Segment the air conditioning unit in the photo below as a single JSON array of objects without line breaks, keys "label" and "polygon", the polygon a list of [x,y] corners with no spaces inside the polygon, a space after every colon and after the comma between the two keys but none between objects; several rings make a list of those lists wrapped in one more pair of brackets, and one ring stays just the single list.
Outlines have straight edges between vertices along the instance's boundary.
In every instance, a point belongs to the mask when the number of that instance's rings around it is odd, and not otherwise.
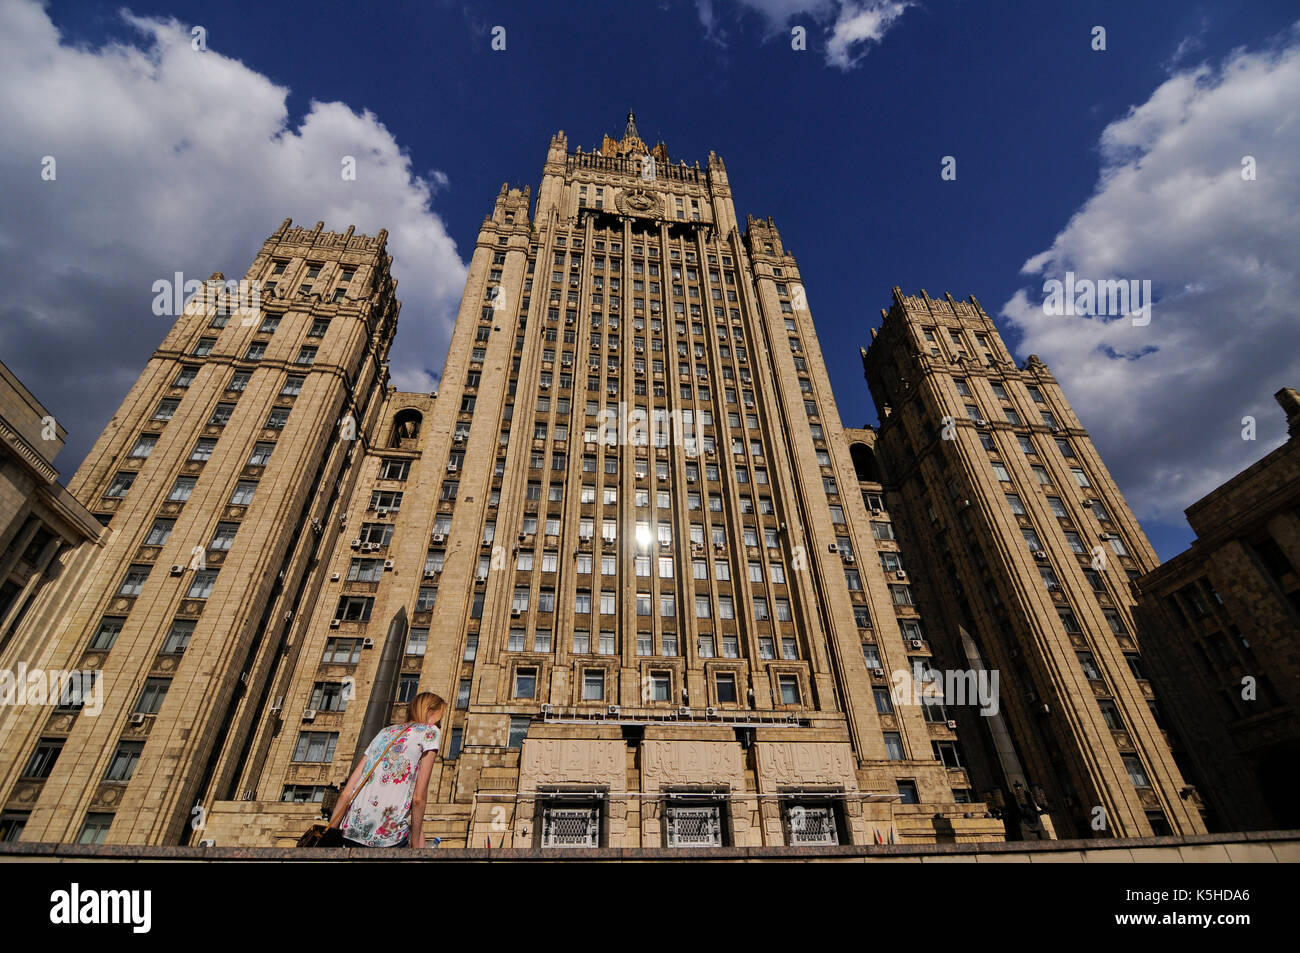
[{"label": "air conditioning unit", "polygon": [[923,640],[918,638],[912,638],[910,641],[911,648],[916,649],[921,649],[923,646]]},{"label": "air conditioning unit", "polygon": [[453,439],[454,444],[459,445],[464,445],[466,441],[465,435],[460,434],[456,434]]},{"label": "air conditioning unit", "polygon": [[885,671],[881,668],[877,668],[872,670],[872,676],[876,678],[885,678]]},{"label": "air conditioning unit", "polygon": [[281,711],[283,707],[284,697],[280,696],[275,699],[269,710],[272,712],[277,712]]},{"label": "air conditioning unit", "polygon": [[425,569],[423,575],[425,579],[431,579],[436,578],[437,574],[436,570],[429,569]]},{"label": "air conditioning unit", "polygon": [[884,514],[882,510],[874,508],[870,510],[870,514],[874,516],[880,515]]},{"label": "air conditioning unit", "polygon": [[1034,558],[1041,560],[1045,560],[1048,558],[1046,552],[1042,550],[1034,550],[1033,553]]},{"label": "air conditioning unit", "polygon": [[566,317],[566,324],[571,326],[576,323],[576,319],[572,317]]},{"label": "air conditioning unit", "polygon": [[321,518],[315,516],[312,520],[312,524],[314,531],[319,532],[322,530],[323,526]]},{"label": "air conditioning unit", "polygon": [[946,723],[946,727],[953,730],[957,729],[957,722],[954,720],[948,720]]},{"label": "air conditioning unit", "polygon": [[707,707],[705,713],[707,717],[716,717],[718,713],[716,708],[712,707]]},{"label": "air conditioning unit", "polygon": [[435,543],[441,543],[445,542],[446,538],[445,534],[436,533],[432,535],[432,541]]},{"label": "air conditioning unit", "polygon": [[447,465],[447,472],[457,472],[458,468],[457,464],[453,462],[449,462]]},{"label": "air conditioning unit", "polygon": [[342,575],[338,572],[333,572],[330,576],[331,581],[336,582],[340,581]]},{"label": "air conditioning unit", "polygon": [[378,550],[380,548],[380,544],[376,542],[367,542],[362,545],[363,551],[369,552]]},{"label": "air conditioning unit", "polygon": [[330,626],[332,628],[339,628],[342,620],[338,618],[331,619]]},{"label": "air conditioning unit", "polygon": [[171,565],[170,574],[174,576],[179,576],[183,574],[185,570],[185,566],[180,564]]},{"label": "air conditioning unit", "polygon": [[313,709],[305,709],[302,716],[302,722],[309,722],[314,721],[317,715],[317,710]]},{"label": "air conditioning unit", "polygon": [[844,563],[850,565],[855,564],[855,557],[851,554],[845,554],[842,558]]},{"label": "air conditioning unit", "polygon": [[974,418],[974,423],[978,426],[987,426],[987,421],[982,418]]},{"label": "air conditioning unit", "polygon": [[663,549],[670,549],[672,544],[670,540],[660,540],[660,547]]},{"label": "air conditioning unit", "polygon": [[362,541],[359,539],[353,539],[350,544],[351,549],[359,549],[362,545]]},{"label": "air conditioning unit", "polygon": [[720,553],[725,551],[725,544],[720,542],[714,544],[715,551]]},{"label": "air conditioning unit", "polygon": [[380,506],[375,509],[377,514],[382,517],[387,516],[389,512],[389,508],[385,506]]},{"label": "air conditioning unit", "polygon": [[145,715],[142,713],[133,713],[129,722],[133,725],[142,725],[145,721]]},{"label": "air conditioning unit", "polygon": [[1049,703],[1042,703],[1039,707],[1039,712],[1044,715],[1050,714],[1051,710]]},{"label": "air conditioning unit", "polygon": [[613,717],[619,716],[621,712],[621,707],[618,705],[609,705],[607,710],[609,715]]},{"label": "air conditioning unit", "polygon": [[828,552],[833,554],[839,551],[838,545],[835,543],[829,543],[828,546]]},{"label": "air conditioning unit", "polygon": [[540,707],[540,713],[544,716],[551,716],[554,712],[554,705],[550,703],[543,703]]},{"label": "air conditioning unit", "polygon": [[551,385],[545,382],[541,382],[539,386],[540,390],[549,390]]},{"label": "air conditioning unit", "polygon": [[375,639],[361,639],[361,647],[364,649],[373,649],[375,646]]},{"label": "air conditioning unit", "polygon": [[204,839],[199,841],[198,846],[203,847],[215,847],[216,843],[215,839]]},{"label": "air conditioning unit", "polygon": [[678,708],[678,715],[682,717],[691,717],[691,708],[684,706]]},{"label": "air conditioning unit", "polygon": [[511,613],[512,618],[520,618],[522,615],[522,611],[517,608],[512,608]]},{"label": "air conditioning unit", "polygon": [[900,569],[895,571],[895,577],[899,579],[906,579],[908,574],[903,570]]}]

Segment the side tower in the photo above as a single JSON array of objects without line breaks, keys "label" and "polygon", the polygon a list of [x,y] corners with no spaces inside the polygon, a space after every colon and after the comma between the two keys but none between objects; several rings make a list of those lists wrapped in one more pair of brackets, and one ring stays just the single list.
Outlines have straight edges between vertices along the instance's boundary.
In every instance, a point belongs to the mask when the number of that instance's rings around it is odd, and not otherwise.
[{"label": "side tower", "polygon": [[1036,355],[1017,368],[991,320],[975,301],[906,296],[896,287],[893,301],[863,358],[866,378],[881,418],[878,448],[900,492],[910,537],[919,542],[927,569],[921,603],[948,662],[964,665],[971,654],[1001,675],[1001,707],[1010,742],[971,746],[981,790],[999,791],[1015,825],[1031,836],[1137,836],[1204,831],[1200,812],[1173,760],[1133,625],[1130,581],[1158,565],[1155,554],[1057,383]]},{"label": "side tower", "polygon": [[159,844],[186,841],[212,792],[227,790],[266,703],[267,681],[289,646],[289,620],[313,599],[311,568],[330,521],[340,481],[357,446],[354,435],[384,389],[384,364],[398,314],[383,231],[375,237],[291,227],[288,219],[265,243],[244,279],[260,285],[260,306],[220,293],[221,274],[190,300],[69,485],[70,492],[109,528],[103,544],[71,553],[59,584],[47,587],[0,659],[10,669],[20,661],[47,670],[93,670],[100,696],[12,708],[0,715],[0,748],[6,766],[0,782],[6,812],[24,813],[24,840]]}]

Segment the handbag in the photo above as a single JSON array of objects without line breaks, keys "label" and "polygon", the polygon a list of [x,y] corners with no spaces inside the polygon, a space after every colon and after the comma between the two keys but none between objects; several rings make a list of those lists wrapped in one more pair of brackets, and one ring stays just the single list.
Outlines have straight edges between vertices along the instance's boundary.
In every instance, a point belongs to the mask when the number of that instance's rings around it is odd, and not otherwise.
[{"label": "handbag", "polygon": [[[340,828],[329,824],[315,824],[298,839],[297,846],[306,848],[329,847],[342,847],[344,839]],[[395,736],[383,750],[349,799],[341,815],[345,817],[352,803],[366,785],[377,768],[393,745],[409,732],[409,727]]]}]

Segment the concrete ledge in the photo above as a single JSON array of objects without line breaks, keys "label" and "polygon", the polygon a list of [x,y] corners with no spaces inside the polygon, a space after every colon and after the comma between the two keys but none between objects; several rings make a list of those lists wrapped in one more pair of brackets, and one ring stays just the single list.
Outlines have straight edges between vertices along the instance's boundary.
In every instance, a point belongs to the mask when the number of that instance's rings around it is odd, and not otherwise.
[{"label": "concrete ledge", "polygon": [[753,862],[776,861],[886,862],[1181,863],[1265,863],[1290,862],[1300,853],[1300,831],[1290,830],[1128,839],[993,843],[952,843],[913,845],[852,845],[836,847],[737,847],[686,849],[650,848],[544,849],[455,849],[435,848],[395,850],[341,848],[319,849],[109,845],[96,846],[52,843],[0,843],[0,862],[216,862],[225,861],[287,863],[353,861],[550,862],[568,860],[583,862]]}]

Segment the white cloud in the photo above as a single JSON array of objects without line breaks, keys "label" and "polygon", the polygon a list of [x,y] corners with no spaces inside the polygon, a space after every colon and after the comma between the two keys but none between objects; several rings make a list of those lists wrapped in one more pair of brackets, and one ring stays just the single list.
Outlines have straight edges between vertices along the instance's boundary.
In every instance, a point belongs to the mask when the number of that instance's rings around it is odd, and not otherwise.
[{"label": "white cloud", "polygon": [[[855,68],[867,54],[871,45],[880,41],[884,35],[913,3],[908,0],[735,0],[737,6],[760,14],[769,33],[784,33],[788,28],[796,25],[824,27],[824,54],[827,64],[846,71]],[[697,9],[708,38],[721,43],[723,35],[718,27],[716,14],[712,0],[697,0]]]},{"label": "white cloud", "polygon": [[[1286,437],[1282,416],[1271,395],[1280,388],[1300,383],[1300,272],[1296,259],[1300,229],[1300,27],[1265,51],[1235,51],[1217,69],[1203,65],[1171,75],[1148,99],[1105,129],[1100,140],[1101,176],[1095,192],[1055,238],[1050,248],[1030,258],[1022,271],[1046,281],[1072,269],[1079,277],[1151,279],[1156,298],[1149,325],[1138,328],[1132,321],[1043,315],[1041,283],[1016,293],[1001,312],[1022,335],[1020,354],[1037,353],[1049,364],[1132,505],[1145,518],[1181,523],[1181,509],[1264,455]],[[1258,420],[1258,441],[1241,439],[1242,418],[1249,415]],[[1258,178],[1243,181],[1242,157],[1254,157]]]},{"label": "white cloud", "polygon": [[[193,51],[187,25],[122,14],[139,33],[138,41],[93,49],[68,45],[40,6],[25,0],[0,0],[0,173],[6,187],[0,226],[0,355],[72,431],[67,457],[58,462],[66,473],[79,460],[168,328],[151,310],[152,283],[177,271],[204,279],[214,270],[241,277],[262,242],[287,216],[308,227],[318,220],[337,232],[351,225],[369,235],[386,226],[403,308],[392,364],[398,387],[431,390],[432,370],[442,362],[466,272],[442,221],[430,208],[433,193],[449,184],[441,171],[418,176],[392,135],[372,112],[357,112],[342,103],[312,102],[300,123],[290,126],[284,87],[214,49]],[[344,155],[357,157],[356,181],[345,181],[339,173]],[[41,180],[42,156],[56,159],[57,179]]]}]

